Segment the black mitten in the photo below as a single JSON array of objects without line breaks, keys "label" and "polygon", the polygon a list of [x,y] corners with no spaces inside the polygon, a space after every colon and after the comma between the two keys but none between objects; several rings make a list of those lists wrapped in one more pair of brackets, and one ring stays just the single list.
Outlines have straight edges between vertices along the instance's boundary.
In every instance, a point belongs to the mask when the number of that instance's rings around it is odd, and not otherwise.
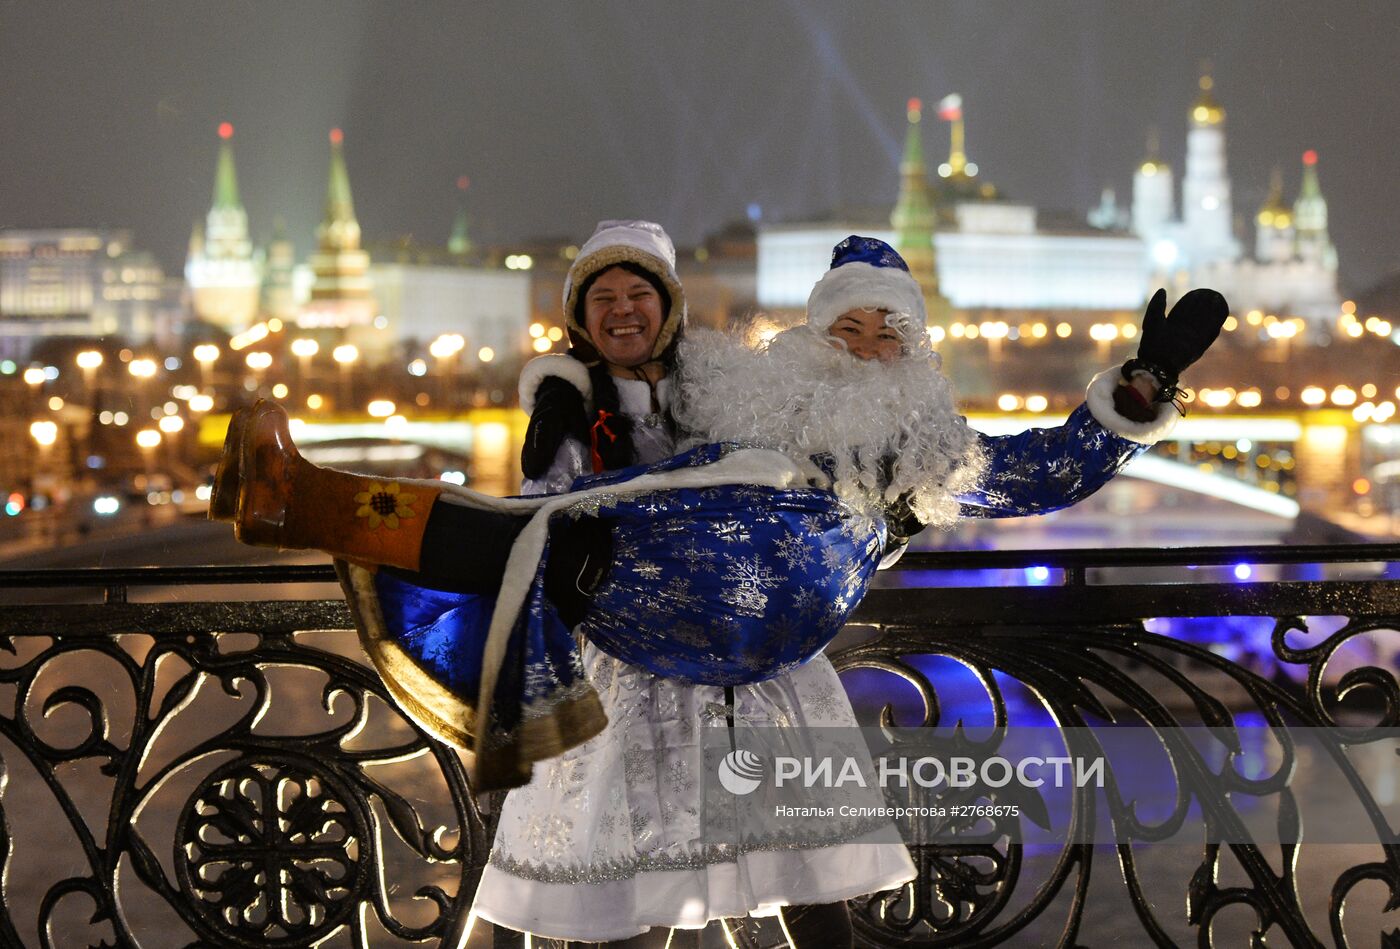
[{"label": "black mitten", "polygon": [[535,394],[535,403],[530,419],[521,456],[522,471],[526,478],[537,480],[547,473],[565,437],[572,436],[584,443],[588,444],[588,423],[585,411],[583,395],[569,382],[557,376],[547,376],[540,383]]},{"label": "black mitten", "polygon": [[1130,380],[1136,371],[1147,371],[1154,376],[1162,390],[1158,397],[1161,402],[1173,398],[1180,374],[1202,356],[1217,337],[1229,312],[1226,300],[1220,293],[1209,289],[1195,289],[1183,296],[1166,315],[1166,290],[1159,289],[1148,304],[1143,320],[1141,337],[1137,356],[1123,365],[1122,373],[1125,380]]}]

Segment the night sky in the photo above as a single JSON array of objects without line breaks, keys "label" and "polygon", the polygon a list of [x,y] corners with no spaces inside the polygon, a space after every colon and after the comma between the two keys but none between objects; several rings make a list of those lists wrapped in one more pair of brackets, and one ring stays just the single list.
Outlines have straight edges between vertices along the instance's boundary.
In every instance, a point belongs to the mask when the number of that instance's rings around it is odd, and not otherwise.
[{"label": "night sky", "polygon": [[[1316,147],[1346,293],[1358,292],[1400,266],[1400,84],[1393,67],[1400,40],[1400,3],[1312,3],[813,2],[809,0],[722,2],[199,2],[97,3],[48,1],[0,4],[0,227],[121,226],[178,272],[192,223],[210,204],[218,122],[233,121],[240,184],[256,240],[266,240],[279,213],[302,251],[309,249],[324,197],[328,128],[343,126],[358,215],[370,242],[405,235],[441,245],[450,229],[456,178],[466,173],[475,239],[486,244],[555,234],[581,240],[599,217],[642,216],[662,221],[680,242],[694,242],[758,203],[766,220],[795,220],[837,206],[893,203],[906,98],[964,95],[969,156],[1006,195],[1049,209],[1089,209],[1107,184],[1124,200],[1151,126],[1160,129],[1162,156],[1181,175],[1188,110],[1202,61],[1211,63],[1224,107],[1235,212],[1252,223],[1275,163],[1283,167],[1288,201],[1296,194],[1302,150]],[[934,164],[946,151],[946,129],[927,108],[925,142]]]}]

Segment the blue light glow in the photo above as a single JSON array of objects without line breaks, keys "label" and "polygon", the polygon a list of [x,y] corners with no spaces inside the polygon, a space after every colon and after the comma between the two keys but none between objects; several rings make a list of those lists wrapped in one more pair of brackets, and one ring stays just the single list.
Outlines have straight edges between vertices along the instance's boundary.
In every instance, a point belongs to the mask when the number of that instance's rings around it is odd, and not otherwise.
[{"label": "blue light glow", "polygon": [[1248,580],[1252,575],[1252,569],[1250,565],[1245,563],[1235,565],[1233,572],[1236,579],[1241,581]]}]

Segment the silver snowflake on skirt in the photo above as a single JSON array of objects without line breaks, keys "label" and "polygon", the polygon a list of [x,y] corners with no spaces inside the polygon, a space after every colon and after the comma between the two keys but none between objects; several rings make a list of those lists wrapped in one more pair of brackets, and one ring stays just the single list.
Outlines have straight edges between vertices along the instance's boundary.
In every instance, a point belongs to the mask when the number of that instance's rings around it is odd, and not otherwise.
[{"label": "silver snowflake on skirt", "polygon": [[788,534],[779,539],[775,546],[778,557],[786,563],[789,569],[798,570],[812,563],[813,557],[810,541],[796,535]]},{"label": "silver snowflake on skirt", "polygon": [[776,574],[755,554],[747,558],[731,557],[725,579],[729,585],[721,594],[721,599],[744,615],[760,617],[767,606],[768,598],[764,591],[772,589],[787,580],[786,576]]},{"label": "silver snowflake on skirt", "polygon": [[747,527],[740,520],[728,520],[717,523],[713,529],[714,536],[726,543],[735,543],[746,544],[751,541],[751,535]]},{"label": "silver snowflake on skirt", "polygon": [[847,566],[846,559],[842,551],[834,547],[825,547],[822,551],[822,559],[823,565],[827,570],[835,572],[841,570]]},{"label": "silver snowflake on skirt", "polygon": [[654,562],[643,560],[636,561],[632,568],[633,572],[639,576],[646,579],[651,580],[659,579],[662,574],[662,567]]},{"label": "silver snowflake on skirt", "polygon": [[687,539],[684,545],[678,548],[677,554],[692,571],[716,572],[717,568],[715,561],[719,556],[717,551],[700,546],[693,537]]},{"label": "silver snowflake on skirt", "polygon": [[803,587],[792,596],[792,605],[797,610],[800,617],[810,619],[820,615],[825,606],[821,598],[815,590],[809,587]]}]

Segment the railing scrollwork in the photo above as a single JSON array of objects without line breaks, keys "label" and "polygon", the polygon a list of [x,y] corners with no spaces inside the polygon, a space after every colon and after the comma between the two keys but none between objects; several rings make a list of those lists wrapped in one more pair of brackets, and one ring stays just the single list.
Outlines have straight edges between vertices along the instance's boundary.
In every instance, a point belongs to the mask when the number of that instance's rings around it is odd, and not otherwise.
[{"label": "railing scrollwork", "polygon": [[[1394,738],[1400,719],[1396,664],[1400,649],[1400,545],[1337,548],[927,554],[905,558],[903,577],[925,571],[1048,568],[1061,582],[1037,586],[896,586],[873,591],[830,656],[849,684],[878,680],[869,710],[893,739],[939,755],[993,752],[1024,720],[1053,723],[1067,752],[1109,760],[1106,785],[1056,797],[1013,786],[979,796],[947,787],[916,792],[944,803],[1016,804],[1015,814],[947,819],[910,843],[920,877],[904,888],[852,901],[859,943],[874,946],[970,946],[1098,943],[1094,864],[1112,854],[1126,912],[1112,924],[1133,945],[1228,945],[1242,931],[1258,944],[1373,946],[1377,927],[1399,945],[1400,847],[1390,805],[1368,782],[1355,756]],[[189,930],[180,945],[310,947],[343,930],[355,945],[460,944],[492,834],[491,819],[471,794],[457,753],[430,740],[398,712],[349,633],[350,614],[339,600],[216,599],[209,602],[132,602],[136,588],[331,582],[331,567],[55,571],[0,574],[0,588],[45,588],[42,604],[0,603],[0,945],[143,945],[150,925]],[[1284,578],[1260,582],[1136,582],[1130,572],[1241,563],[1392,563],[1387,574],[1361,580]],[[1316,867],[1308,842],[1317,825],[1297,782],[1304,765],[1330,767],[1366,843]],[[1098,731],[1108,726],[1140,728],[1171,770],[1171,805],[1148,813]],[[1254,624],[1249,661],[1171,627],[1203,618]],[[1093,827],[1112,829],[1110,849],[1083,842]],[[102,603],[65,602],[77,588],[103,591]],[[1027,843],[1050,826],[1065,831],[1062,844]],[[957,664],[964,687],[935,672],[937,661]],[[1177,849],[1165,870],[1151,846],[1168,841]],[[756,926],[734,936],[748,946],[768,945]],[[1262,765],[1245,733],[1270,736]],[[1257,839],[1262,811],[1281,844]]]}]

